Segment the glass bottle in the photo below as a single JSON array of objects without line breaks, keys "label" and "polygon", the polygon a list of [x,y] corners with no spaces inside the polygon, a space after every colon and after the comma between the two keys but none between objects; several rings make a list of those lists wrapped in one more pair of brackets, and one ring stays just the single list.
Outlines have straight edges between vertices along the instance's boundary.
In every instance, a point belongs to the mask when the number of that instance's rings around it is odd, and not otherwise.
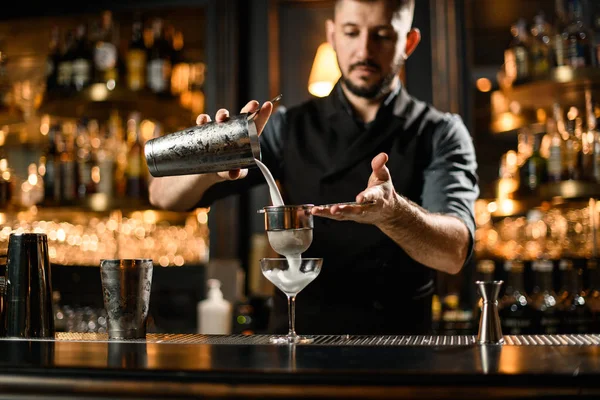
[{"label": "glass bottle", "polygon": [[561,333],[568,334],[575,334],[588,333],[591,327],[592,319],[592,311],[586,303],[586,297],[583,288],[582,269],[575,267],[573,261],[569,259],[561,259],[559,266],[561,273],[562,288],[559,293],[559,307],[561,318]]},{"label": "glass bottle", "polygon": [[99,83],[106,83],[113,86],[118,80],[119,75],[118,66],[119,56],[118,52],[119,36],[118,26],[114,23],[111,10],[102,12],[101,24],[95,38],[94,54],[93,55],[95,71],[95,81]]},{"label": "glass bottle", "polygon": [[153,21],[152,29],[153,31],[153,43],[148,53],[147,72],[147,84],[151,91],[160,95],[166,95],[170,94],[171,64],[171,48],[170,44],[166,39],[164,35],[163,24],[162,19],[158,18]]},{"label": "glass bottle", "polygon": [[588,67],[592,66],[592,35],[590,31],[584,23],[583,10],[582,4],[580,0],[568,0],[568,8],[569,22],[562,34],[566,44],[566,63],[573,68]]},{"label": "glass bottle", "polygon": [[145,80],[147,57],[147,50],[144,42],[143,33],[143,26],[139,15],[136,15],[132,27],[132,34],[127,52],[127,83],[129,90],[136,91],[143,89],[145,86]]},{"label": "glass bottle", "polygon": [[63,124],[63,132],[59,143],[60,177],[61,186],[60,201],[67,204],[76,200],[77,196],[77,190],[78,186],[77,179],[78,176],[74,145],[75,128],[74,123],[71,122]]},{"label": "glass bottle", "polygon": [[182,32],[173,30],[172,43],[172,65],[171,92],[173,96],[178,96],[189,88],[190,79],[190,66],[185,62],[184,53],[184,37]]},{"label": "glass bottle", "polygon": [[49,53],[47,58],[46,73],[46,90],[52,92],[58,89],[58,73],[59,63],[61,58],[60,43],[60,35],[58,27],[54,26],[51,31],[51,35],[49,45]]},{"label": "glass bottle", "polygon": [[549,182],[558,182],[562,180],[563,168],[564,162],[563,158],[564,152],[564,141],[557,128],[556,121],[552,118],[548,118],[547,123],[547,131],[549,146],[549,156],[547,162],[547,173]]},{"label": "glass bottle", "polygon": [[532,263],[532,269],[534,273],[534,287],[532,295],[532,305],[537,314],[536,319],[536,332],[543,334],[555,334],[559,333],[560,321],[560,313],[559,315],[557,296],[553,288],[553,282],[552,278],[553,270],[553,263],[549,260],[537,260]]},{"label": "glass bottle", "polygon": [[593,46],[592,50],[594,58],[595,63],[593,64],[597,67],[600,66],[600,7],[598,7],[593,17],[593,23],[592,27],[593,31]]},{"label": "glass bottle", "polygon": [[594,153],[595,141],[598,134],[596,124],[596,118],[594,112],[591,90],[587,89],[585,92],[585,96],[587,125],[587,129],[583,132],[582,137],[581,160],[582,174],[582,178],[587,181],[595,181],[595,155]]},{"label": "glass bottle", "polygon": [[43,176],[44,190],[44,201],[47,203],[58,203],[60,200],[60,191],[59,156],[57,142],[60,138],[60,125],[54,124],[49,127],[48,134],[48,142],[46,150],[43,157],[44,172]]},{"label": "glass bottle", "polygon": [[92,63],[93,53],[87,37],[86,27],[83,23],[77,26],[73,57],[72,72],[72,86],[76,91],[80,91],[89,85],[92,77]]},{"label": "glass bottle", "polygon": [[529,79],[531,73],[530,68],[528,39],[526,21],[523,19],[519,19],[516,23],[511,26],[511,31],[512,39],[504,54],[505,68],[506,77],[515,83],[521,83]]},{"label": "glass bottle", "polygon": [[61,56],[58,62],[58,69],[57,82],[61,95],[70,95],[72,88],[73,69],[74,53],[74,44],[75,44],[73,32],[70,30],[66,33],[64,42],[62,47]]},{"label": "glass bottle", "polygon": [[78,178],[77,181],[77,198],[84,199],[87,195],[87,186],[91,177],[91,168],[89,162],[90,157],[89,144],[89,138],[85,119],[77,123],[76,131],[75,134],[74,147]]},{"label": "glass bottle", "polygon": [[147,186],[145,178],[146,176],[145,171],[146,167],[142,143],[140,143],[140,117],[139,113],[132,113],[127,122],[127,133],[128,151],[127,155],[126,184],[126,196],[138,199],[147,198]]},{"label": "glass bottle", "polygon": [[541,78],[548,74],[551,63],[550,50],[552,33],[550,24],[547,23],[543,13],[539,13],[534,18],[534,24],[531,29],[531,49],[530,53],[531,67],[532,78]]},{"label": "glass bottle", "polygon": [[565,142],[565,152],[564,179],[569,180],[579,180],[581,177],[580,158],[581,150],[581,141],[580,136],[577,135],[577,122],[573,119],[569,119],[566,124],[567,128],[568,136]]},{"label": "glass bottle", "polygon": [[520,261],[505,261],[504,268],[508,273],[507,286],[504,294],[499,301],[499,314],[502,326],[502,332],[507,335],[530,334],[534,332],[534,326],[535,312],[531,305],[531,300],[525,291],[524,284],[524,264]]},{"label": "glass bottle", "polygon": [[89,176],[88,183],[86,187],[86,192],[90,194],[99,192],[99,185],[101,176],[100,173],[100,166],[98,160],[98,148],[101,142],[100,139],[100,127],[96,119],[91,119],[88,123],[87,130],[88,136],[86,146],[88,154],[87,160],[87,168],[89,171]]},{"label": "glass bottle", "polygon": [[107,135],[107,130],[103,129],[100,134],[100,144],[96,150],[96,154],[98,166],[98,176],[95,177],[98,179],[97,188],[97,192],[105,195],[110,198],[114,196],[115,192],[115,156],[115,145],[109,129]]},{"label": "glass bottle", "polygon": [[553,41],[554,53],[554,59],[553,66],[558,67],[567,65],[566,40],[563,34],[568,23],[567,14],[564,5],[564,0],[555,0],[555,14],[556,18],[554,39]]},{"label": "glass bottle", "polygon": [[547,176],[547,160],[542,157],[540,153],[540,150],[542,135],[538,134],[534,134],[533,151],[530,157],[526,159],[520,170],[520,187],[522,192],[533,192],[537,190],[541,184],[546,183],[548,179]]},{"label": "glass bottle", "polygon": [[600,333],[600,271],[598,268],[598,263],[596,258],[591,258],[587,260],[587,268],[589,276],[589,287],[587,291],[587,302],[592,313],[592,326],[589,332],[596,333]]}]

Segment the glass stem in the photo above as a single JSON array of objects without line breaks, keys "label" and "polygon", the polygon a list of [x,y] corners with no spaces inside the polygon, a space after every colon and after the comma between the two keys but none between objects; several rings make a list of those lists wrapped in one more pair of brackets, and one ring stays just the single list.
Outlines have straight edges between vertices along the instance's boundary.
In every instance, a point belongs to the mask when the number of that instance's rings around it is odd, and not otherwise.
[{"label": "glass stem", "polygon": [[297,336],[296,335],[295,328],[295,296],[289,296],[288,294],[287,299],[288,306],[289,324],[289,329],[288,336],[293,337]]}]

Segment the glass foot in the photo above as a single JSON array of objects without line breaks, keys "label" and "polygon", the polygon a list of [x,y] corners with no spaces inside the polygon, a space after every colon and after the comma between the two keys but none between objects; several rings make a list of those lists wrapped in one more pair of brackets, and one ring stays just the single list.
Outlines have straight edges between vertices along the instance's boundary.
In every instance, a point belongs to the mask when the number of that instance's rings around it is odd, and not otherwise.
[{"label": "glass foot", "polygon": [[294,335],[296,336],[291,336],[287,335],[289,336],[276,336],[272,337],[269,339],[270,343],[275,344],[309,344],[315,341],[313,340],[315,339],[311,338],[302,336]]}]

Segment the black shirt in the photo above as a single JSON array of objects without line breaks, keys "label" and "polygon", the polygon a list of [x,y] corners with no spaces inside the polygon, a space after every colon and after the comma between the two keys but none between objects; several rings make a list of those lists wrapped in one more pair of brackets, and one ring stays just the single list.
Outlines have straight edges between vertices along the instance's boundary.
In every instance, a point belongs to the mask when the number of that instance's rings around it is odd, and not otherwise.
[{"label": "black shirt", "polygon": [[[391,94],[380,108],[374,121],[365,125],[356,120],[339,84],[328,97],[310,100],[298,106],[287,109],[280,107],[272,116],[260,138],[262,160],[281,185],[285,204],[319,204],[353,201],[358,193],[365,189],[371,172],[371,160],[382,151],[389,155],[388,167],[397,192],[431,212],[456,216],[464,222],[470,232],[472,252],[474,237],[474,203],[478,195],[475,154],[471,138],[460,117],[439,111],[413,98],[402,88]],[[431,296],[433,292],[434,271],[414,261],[395,243],[374,226],[315,217],[312,245],[302,256],[324,258],[321,274],[298,295],[296,321],[297,332],[301,334],[375,334],[426,333],[431,325]],[[251,169],[246,179],[214,185],[205,194],[199,205],[204,206],[217,199],[266,181],[258,169]],[[272,327],[274,331],[287,332],[287,308],[284,295],[277,290]]]}]

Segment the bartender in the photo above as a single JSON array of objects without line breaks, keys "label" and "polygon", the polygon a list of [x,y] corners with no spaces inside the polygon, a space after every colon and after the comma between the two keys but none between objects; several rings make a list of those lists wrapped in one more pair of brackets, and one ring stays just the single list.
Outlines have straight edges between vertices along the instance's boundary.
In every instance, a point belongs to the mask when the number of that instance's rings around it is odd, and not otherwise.
[{"label": "bartender", "polygon": [[[420,42],[420,32],[412,26],[415,0],[337,0],[333,18],[326,23],[327,38],[335,50],[342,76],[328,97],[312,99],[295,107],[274,109],[270,102],[264,103],[256,122],[260,136],[262,159],[280,184],[285,204],[326,204],[354,200],[358,202],[375,201],[371,206],[352,206],[314,207],[311,212],[315,215],[313,241],[303,257],[322,257],[324,261],[320,275],[302,291],[302,300],[296,307],[296,329],[301,334],[425,334],[431,329],[431,308],[435,271],[457,274],[467,262],[473,249],[474,233],[474,203],[478,195],[475,152],[470,135],[459,116],[439,111],[410,95],[398,77],[402,66]],[[161,208],[184,210],[209,205],[216,200],[266,182],[258,168],[209,174],[155,178],[150,185],[150,201]],[[273,333],[287,333],[287,303],[283,293],[277,290],[271,322]],[[227,120],[229,112],[221,108],[214,117],[217,122]],[[241,112],[253,112],[259,108],[259,102],[250,101]],[[197,124],[208,123],[210,116],[198,116]]]}]

